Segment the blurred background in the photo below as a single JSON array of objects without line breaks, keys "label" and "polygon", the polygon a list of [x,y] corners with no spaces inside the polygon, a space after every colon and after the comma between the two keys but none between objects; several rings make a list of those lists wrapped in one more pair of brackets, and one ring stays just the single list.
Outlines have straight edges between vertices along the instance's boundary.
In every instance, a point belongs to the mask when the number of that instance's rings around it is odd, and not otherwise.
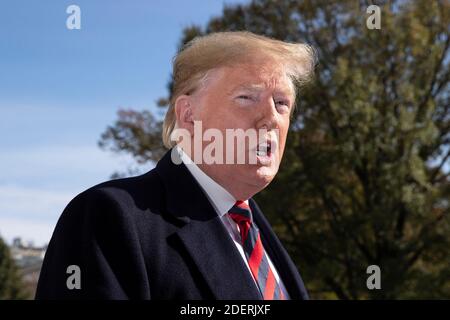
[{"label": "blurred background", "polygon": [[[450,2],[446,0],[374,1],[350,0],[249,0],[63,1],[59,0],[39,1],[7,0],[0,3],[0,235],[0,299],[32,299],[46,247],[60,214],[71,199],[83,190],[108,179],[136,175],[150,170],[165,151],[160,138],[161,126],[171,92],[171,61],[182,45],[196,36],[218,31],[245,30],[291,42],[305,42],[314,46],[318,55],[315,82],[300,90],[283,161],[279,174],[269,187],[255,197],[299,268],[312,299],[450,299],[450,151],[449,50]],[[378,265],[381,271],[381,290],[369,290],[366,285],[368,265]],[[68,29],[65,22],[72,15],[65,10],[74,3],[80,10],[81,29]],[[371,4],[379,9],[379,27],[373,28],[374,11],[367,11]]]}]

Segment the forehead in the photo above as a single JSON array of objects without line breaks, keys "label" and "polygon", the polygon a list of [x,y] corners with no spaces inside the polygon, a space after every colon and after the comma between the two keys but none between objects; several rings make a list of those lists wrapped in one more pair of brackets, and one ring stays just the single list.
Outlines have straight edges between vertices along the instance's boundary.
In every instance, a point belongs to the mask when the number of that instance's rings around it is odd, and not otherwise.
[{"label": "forehead", "polygon": [[267,64],[238,64],[238,65],[222,67],[217,69],[217,83],[225,92],[230,93],[240,90],[245,90],[260,91],[268,89],[293,96],[295,91],[294,92],[293,84],[283,68],[279,65],[266,63]]}]

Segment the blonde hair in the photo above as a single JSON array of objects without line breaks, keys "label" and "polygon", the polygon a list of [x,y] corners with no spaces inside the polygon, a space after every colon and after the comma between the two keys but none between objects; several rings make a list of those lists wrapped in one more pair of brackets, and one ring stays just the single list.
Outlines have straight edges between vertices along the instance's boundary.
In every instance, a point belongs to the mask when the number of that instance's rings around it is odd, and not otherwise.
[{"label": "blonde hair", "polygon": [[180,95],[191,94],[199,88],[206,78],[208,71],[219,67],[251,62],[255,57],[266,56],[274,59],[282,65],[293,82],[300,86],[311,79],[316,62],[316,53],[310,45],[296,43],[289,43],[244,31],[236,32],[218,32],[195,38],[186,44],[175,57],[173,63],[173,91],[163,125],[162,136],[164,145],[168,148],[174,147],[175,142],[171,140],[171,134],[176,125],[175,102]]}]

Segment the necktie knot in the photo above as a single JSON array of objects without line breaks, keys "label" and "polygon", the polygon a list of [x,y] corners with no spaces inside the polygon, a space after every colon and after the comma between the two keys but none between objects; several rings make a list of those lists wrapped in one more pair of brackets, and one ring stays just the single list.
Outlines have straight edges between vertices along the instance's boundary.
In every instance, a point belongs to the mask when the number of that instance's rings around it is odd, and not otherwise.
[{"label": "necktie knot", "polygon": [[244,243],[251,225],[252,221],[252,214],[250,209],[248,205],[244,201],[238,200],[232,208],[228,212],[230,216],[239,226],[241,237],[242,242]]},{"label": "necktie knot", "polygon": [[241,221],[245,221],[251,223],[252,221],[252,215],[251,211],[249,207],[244,201],[238,200],[233,207],[229,210],[229,214],[233,216],[233,220],[234,219]]}]

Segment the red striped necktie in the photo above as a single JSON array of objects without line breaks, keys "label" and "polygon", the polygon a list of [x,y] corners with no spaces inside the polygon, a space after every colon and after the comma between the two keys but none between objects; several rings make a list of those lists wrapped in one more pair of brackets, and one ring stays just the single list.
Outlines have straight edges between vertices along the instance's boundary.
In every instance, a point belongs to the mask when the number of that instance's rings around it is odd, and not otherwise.
[{"label": "red striped necktie", "polygon": [[235,205],[228,212],[231,218],[238,224],[240,231],[242,245],[252,274],[257,283],[264,300],[284,300],[285,296],[282,291],[280,285],[276,281],[273,271],[268,262],[268,257],[263,247],[260,236],[260,232],[254,223],[252,223],[252,214],[248,205],[242,201],[237,201]]}]

